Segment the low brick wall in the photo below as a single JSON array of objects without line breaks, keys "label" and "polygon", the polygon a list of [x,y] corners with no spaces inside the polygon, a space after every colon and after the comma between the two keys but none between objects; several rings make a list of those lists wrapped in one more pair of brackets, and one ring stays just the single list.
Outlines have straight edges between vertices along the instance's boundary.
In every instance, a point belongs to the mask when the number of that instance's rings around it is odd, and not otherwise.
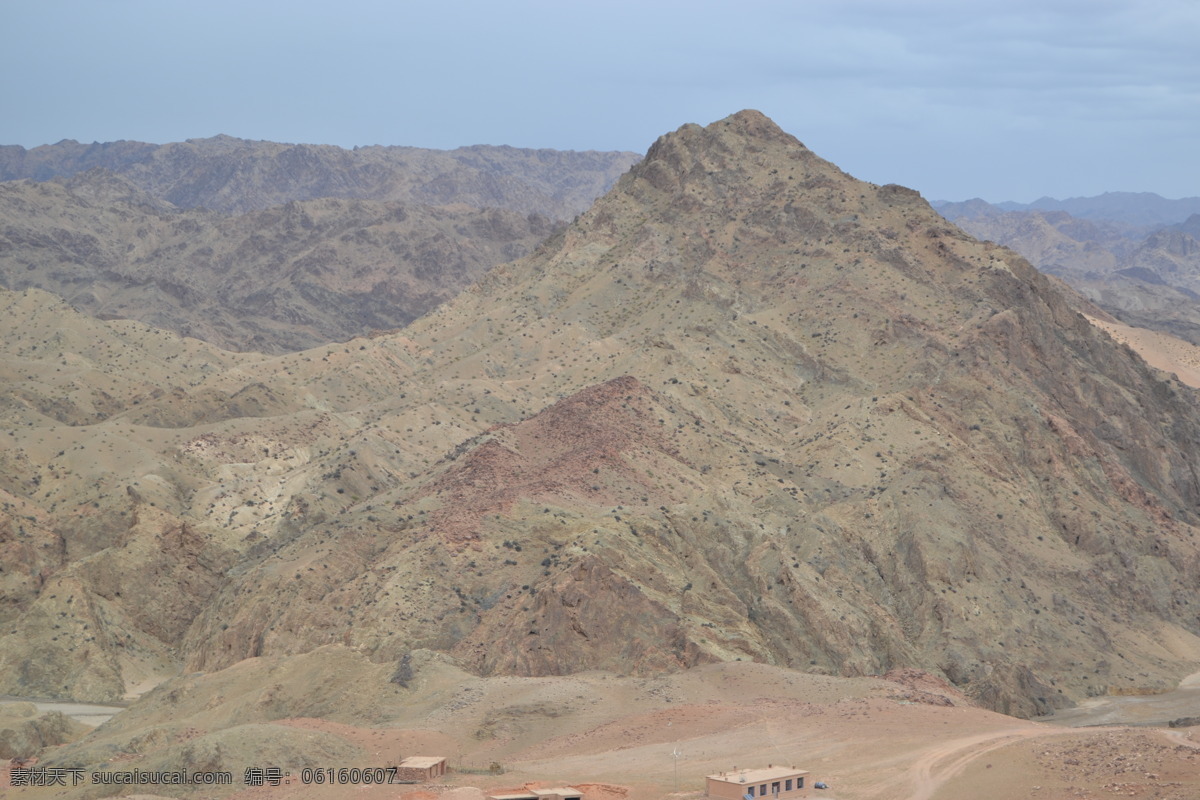
[{"label": "low brick wall", "polygon": [[401,781],[407,781],[422,782],[430,779],[430,774],[431,770],[424,768],[398,767],[396,772],[395,779]]}]

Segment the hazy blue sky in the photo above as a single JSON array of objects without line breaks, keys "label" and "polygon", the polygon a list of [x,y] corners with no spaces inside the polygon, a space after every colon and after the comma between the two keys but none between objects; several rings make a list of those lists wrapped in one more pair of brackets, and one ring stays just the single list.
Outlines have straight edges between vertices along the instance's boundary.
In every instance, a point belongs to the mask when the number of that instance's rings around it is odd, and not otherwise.
[{"label": "hazy blue sky", "polygon": [[1200,195],[1200,2],[1193,0],[748,0],[725,2],[518,0],[482,2],[254,0],[0,0],[0,143],[30,146],[71,138],[86,142],[125,139],[164,142],[224,133],[245,138],[336,144],[398,144],[445,148],[480,143],[553,148],[645,151],[657,136],[690,121],[706,124],[742,108],[758,108],[821,155],[862,179],[911,185],[930,199],[1028,200],[1096,194],[1106,190],[1153,191],[1169,197]]}]

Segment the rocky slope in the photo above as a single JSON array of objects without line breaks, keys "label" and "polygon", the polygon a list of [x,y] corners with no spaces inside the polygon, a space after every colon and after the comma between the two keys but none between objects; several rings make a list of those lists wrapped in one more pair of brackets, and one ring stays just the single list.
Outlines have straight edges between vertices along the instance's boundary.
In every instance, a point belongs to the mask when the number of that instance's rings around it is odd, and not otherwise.
[{"label": "rocky slope", "polygon": [[273,357],[228,353],[129,323],[87,321],[39,292],[6,293],[4,410],[10,548],[22,558],[8,583],[0,692],[112,699],[178,669],[219,672],[255,655],[286,658],[341,644],[403,678],[416,650],[438,650],[477,674],[553,675],[597,668],[642,675],[737,658],[838,675],[882,674],[894,668],[926,668],[993,709],[1030,716],[1104,691],[1167,688],[1200,659],[1197,617],[1200,410],[1194,391],[1154,370],[1073,311],[1057,288],[1012,251],[975,241],[945,222],[912,190],[856,182],[754,111],[701,127],[690,124],[660,139],[606,197],[527,258],[503,267],[400,332]]}]

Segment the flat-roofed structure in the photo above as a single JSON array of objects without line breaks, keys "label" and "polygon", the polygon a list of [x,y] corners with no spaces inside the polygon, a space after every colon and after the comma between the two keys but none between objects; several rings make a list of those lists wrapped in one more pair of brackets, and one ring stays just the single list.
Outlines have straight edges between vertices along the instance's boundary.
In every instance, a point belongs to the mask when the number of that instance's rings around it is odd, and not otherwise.
[{"label": "flat-roofed structure", "polygon": [[706,796],[731,800],[789,798],[805,797],[809,788],[809,772],[792,767],[769,765],[765,768],[733,770],[706,776]]},{"label": "flat-roofed structure", "polygon": [[582,800],[582,792],[573,787],[554,787],[550,788],[533,790],[539,800]]},{"label": "flat-roofed structure", "polygon": [[487,794],[487,800],[582,800],[583,792],[573,787],[553,787],[542,789],[504,790]]},{"label": "flat-roofed structure", "polygon": [[447,770],[447,757],[435,756],[411,756],[404,759],[399,763],[396,776],[398,780],[407,781],[427,781],[444,775]]}]

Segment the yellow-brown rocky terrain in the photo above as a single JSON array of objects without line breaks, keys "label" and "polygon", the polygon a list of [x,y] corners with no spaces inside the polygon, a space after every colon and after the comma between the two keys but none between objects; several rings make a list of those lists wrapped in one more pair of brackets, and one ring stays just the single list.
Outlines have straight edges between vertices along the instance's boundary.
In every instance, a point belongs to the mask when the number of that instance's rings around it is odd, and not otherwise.
[{"label": "yellow-brown rocky terrain", "polygon": [[[1028,717],[1112,691],[1172,689],[1200,660],[1197,617],[1200,411],[1194,390],[1154,368],[1075,312],[1057,287],[1011,251],[967,238],[909,189],[856,182],[753,111],[701,127],[692,124],[662,138],[619,184],[563,232],[400,331],[283,355],[234,354],[133,323],[92,321],[37,290],[4,294],[4,552],[0,692],[114,701],[172,676],[108,725],[55,757],[68,764],[140,752],[148,763],[179,763],[193,727],[202,763],[253,763],[257,750],[303,754],[302,739],[277,740],[254,728],[222,751],[222,732],[298,716],[412,728],[405,709],[425,669],[461,671],[445,685],[545,679],[597,670],[632,681],[676,681],[750,661],[811,682],[921,668],[989,710]],[[519,738],[521,727],[502,706],[476,729]],[[844,797],[885,796],[887,770]],[[357,758],[323,737],[317,753]],[[993,718],[979,730],[1027,725]]]}]

